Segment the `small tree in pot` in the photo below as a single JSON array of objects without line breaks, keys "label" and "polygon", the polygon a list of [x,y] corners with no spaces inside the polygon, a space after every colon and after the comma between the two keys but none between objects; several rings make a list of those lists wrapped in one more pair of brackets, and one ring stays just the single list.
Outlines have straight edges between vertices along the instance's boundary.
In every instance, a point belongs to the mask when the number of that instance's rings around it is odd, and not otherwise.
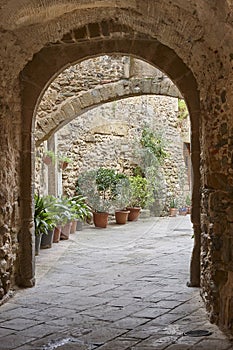
[{"label": "small tree in pot", "polygon": [[124,224],[127,222],[130,211],[126,209],[126,205],[129,203],[130,191],[130,184],[129,179],[128,177],[124,175],[124,177],[121,177],[116,185],[116,195],[114,201],[114,203],[117,208],[115,211],[115,216],[117,225],[118,224]]},{"label": "small tree in pot", "polygon": [[[94,224],[103,228],[107,226],[109,211],[113,206],[115,198],[117,194],[116,187],[121,177],[125,176],[117,173],[114,169],[105,168],[101,167],[99,169],[86,172],[80,175],[77,182],[77,192],[82,194],[87,198],[87,202],[91,208],[93,212],[93,216]],[[101,223],[99,225],[98,221],[99,217],[101,219]]]}]

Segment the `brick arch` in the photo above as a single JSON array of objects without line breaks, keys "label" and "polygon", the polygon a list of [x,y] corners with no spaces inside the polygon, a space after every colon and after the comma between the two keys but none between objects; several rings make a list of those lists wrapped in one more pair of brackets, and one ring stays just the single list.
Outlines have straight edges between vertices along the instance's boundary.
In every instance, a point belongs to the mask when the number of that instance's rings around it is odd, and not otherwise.
[{"label": "brick arch", "polygon": [[157,78],[138,78],[124,79],[117,82],[113,82],[98,86],[77,96],[67,98],[58,108],[55,112],[49,114],[44,118],[37,119],[37,126],[35,131],[36,139],[36,146],[47,139],[66,124],[89,110],[94,108],[102,104],[130,97],[142,95],[160,95],[183,98],[181,94],[174,84],[169,79],[161,80]]},{"label": "brick arch", "polygon": [[199,166],[200,162],[199,125],[200,108],[199,103],[199,94],[196,81],[191,70],[171,48],[152,38],[141,33],[133,32],[131,28],[112,23],[102,22],[89,24],[89,36],[87,40],[84,28],[77,29],[66,35],[58,42],[48,45],[41,49],[25,67],[20,75],[22,104],[22,121],[24,128],[22,133],[23,145],[21,172],[21,197],[24,204],[22,210],[21,246],[19,260],[20,270],[17,283],[24,286],[31,286],[34,282],[34,269],[31,228],[33,203],[32,190],[32,183],[34,168],[34,159],[32,155],[34,151],[34,147],[31,136],[34,131],[34,124],[35,112],[41,97],[49,83],[63,70],[68,66],[89,58],[105,54],[115,54],[130,55],[143,60],[153,65],[169,76],[184,97],[189,110],[191,122],[191,139],[192,151],[191,155],[193,167],[193,201],[192,220],[194,227],[195,243],[191,263],[191,272],[190,279],[191,285],[199,285],[200,275],[200,190],[200,179]]}]

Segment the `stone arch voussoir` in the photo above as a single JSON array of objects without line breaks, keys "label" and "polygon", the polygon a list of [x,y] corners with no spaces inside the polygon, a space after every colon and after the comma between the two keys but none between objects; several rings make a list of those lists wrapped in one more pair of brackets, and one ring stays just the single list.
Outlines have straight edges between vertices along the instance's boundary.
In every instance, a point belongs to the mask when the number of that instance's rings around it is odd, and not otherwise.
[{"label": "stone arch voussoir", "polygon": [[38,145],[49,138],[54,133],[66,124],[89,110],[94,108],[102,104],[121,99],[142,95],[160,95],[183,98],[181,94],[174,84],[168,79],[161,80],[157,78],[135,78],[133,79],[123,80],[116,82],[109,83],[95,87],[95,88],[83,93],[78,96],[68,98],[60,105],[58,110],[53,113],[48,114],[46,118],[42,118],[37,121],[36,136],[36,145]]}]

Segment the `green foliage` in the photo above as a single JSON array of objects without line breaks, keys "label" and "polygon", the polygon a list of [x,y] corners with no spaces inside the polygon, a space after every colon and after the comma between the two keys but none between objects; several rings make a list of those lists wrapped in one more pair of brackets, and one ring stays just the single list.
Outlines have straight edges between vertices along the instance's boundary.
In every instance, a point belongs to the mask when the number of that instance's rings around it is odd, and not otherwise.
[{"label": "green foliage", "polygon": [[72,161],[73,160],[65,155],[63,155],[59,153],[57,157],[59,161],[60,162],[62,162],[71,163]]},{"label": "green foliage", "polygon": [[49,195],[44,197],[47,204],[48,209],[50,212],[57,225],[62,225],[67,223],[73,220],[75,218],[74,217],[71,205],[69,199],[65,197],[59,198],[54,197],[54,196]]},{"label": "green foliage", "polygon": [[47,234],[49,230],[50,230],[54,228],[56,223],[53,216],[49,210],[49,208],[46,203],[45,199],[38,194],[35,194],[34,199],[34,216],[35,234],[38,235],[43,234]]},{"label": "green foliage", "polygon": [[145,126],[142,132],[142,135],[140,141],[141,145],[154,155],[160,164],[161,164],[163,160],[167,157],[167,153],[164,148],[163,141],[161,135],[157,134],[151,129],[147,126]]},{"label": "green foliage", "polygon": [[86,202],[86,198],[80,194],[69,199],[70,207],[71,205],[71,210],[73,214],[75,219],[77,219],[81,221],[85,221],[87,219],[91,217],[91,209],[87,203]]},{"label": "green foliage", "polygon": [[186,204],[187,206],[191,206],[191,199],[189,195],[187,195],[186,198]]},{"label": "green foliage", "polygon": [[76,190],[78,194],[81,194],[87,198],[87,202],[91,208],[95,211],[108,211],[115,199],[117,195],[117,186],[119,182],[122,179],[126,178],[126,175],[117,172],[113,169],[105,168],[102,167],[96,170],[91,170],[81,174],[78,179],[77,184]]},{"label": "green foliage", "polygon": [[45,151],[45,156],[47,156],[51,158],[53,164],[55,164],[55,161],[58,160],[60,162],[64,162],[71,163],[72,161],[72,159],[68,157],[67,156],[60,153],[59,153],[56,155],[52,150],[49,150]]},{"label": "green foliage", "polygon": [[139,166],[135,166],[133,170],[133,176],[138,176],[145,177],[145,175],[143,169],[142,170],[141,166],[137,165]]},{"label": "green foliage", "polygon": [[97,189],[101,196],[105,199],[110,198],[108,199],[112,199],[115,197],[116,193],[116,186],[118,181],[119,181],[120,176],[114,169],[104,168],[102,167],[97,170],[96,175],[96,179]]},{"label": "green foliage", "polygon": [[148,189],[148,183],[147,179],[142,177],[138,175],[139,176],[133,176],[129,177],[130,185],[130,193],[129,206],[135,207],[139,207],[144,208],[146,204],[148,197],[149,194]]},{"label": "green foliage", "polygon": [[45,151],[45,156],[49,157],[50,158],[51,158],[53,164],[55,164],[56,158],[56,156],[54,152],[50,150],[46,150],[48,151]]},{"label": "green foliage", "polygon": [[175,198],[173,196],[170,201],[170,208],[177,208],[177,202]]},{"label": "green foliage", "polygon": [[183,99],[179,99],[178,102],[178,109],[179,113],[178,114],[178,118],[181,120],[185,120],[189,115],[189,114],[185,101]]},{"label": "green foliage", "polygon": [[75,217],[74,210],[72,206],[69,198],[65,197],[62,197],[57,199],[59,208],[61,209],[60,214],[60,220],[63,225],[68,223],[75,219]]},{"label": "green foliage", "polygon": [[129,178],[125,176],[125,178],[123,178],[119,179],[119,181],[116,186],[116,195],[114,198],[114,204],[117,208],[121,210],[127,208],[125,207],[129,204],[130,198],[130,183]]}]

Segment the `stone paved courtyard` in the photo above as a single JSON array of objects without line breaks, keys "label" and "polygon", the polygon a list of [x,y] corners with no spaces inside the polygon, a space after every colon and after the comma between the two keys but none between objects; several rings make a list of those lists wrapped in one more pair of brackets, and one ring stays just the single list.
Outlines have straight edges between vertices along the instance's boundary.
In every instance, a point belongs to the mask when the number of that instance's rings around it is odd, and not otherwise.
[{"label": "stone paved courtyard", "polygon": [[[189,261],[193,245],[191,224],[189,216],[180,216],[175,218],[154,218],[144,219],[121,226],[112,224],[106,229],[98,229],[88,226],[72,235],[69,241],[62,241],[53,245],[52,249],[41,250],[36,260],[37,272],[37,283],[35,288],[18,290],[13,298],[0,307],[0,349],[35,350],[93,350],[147,350],[151,349],[186,350],[190,349],[201,350],[222,350],[233,349],[229,340],[213,325],[209,323],[198,289],[185,287],[189,274]],[[210,331],[212,335],[200,337],[183,336],[184,332],[198,329]]]}]

